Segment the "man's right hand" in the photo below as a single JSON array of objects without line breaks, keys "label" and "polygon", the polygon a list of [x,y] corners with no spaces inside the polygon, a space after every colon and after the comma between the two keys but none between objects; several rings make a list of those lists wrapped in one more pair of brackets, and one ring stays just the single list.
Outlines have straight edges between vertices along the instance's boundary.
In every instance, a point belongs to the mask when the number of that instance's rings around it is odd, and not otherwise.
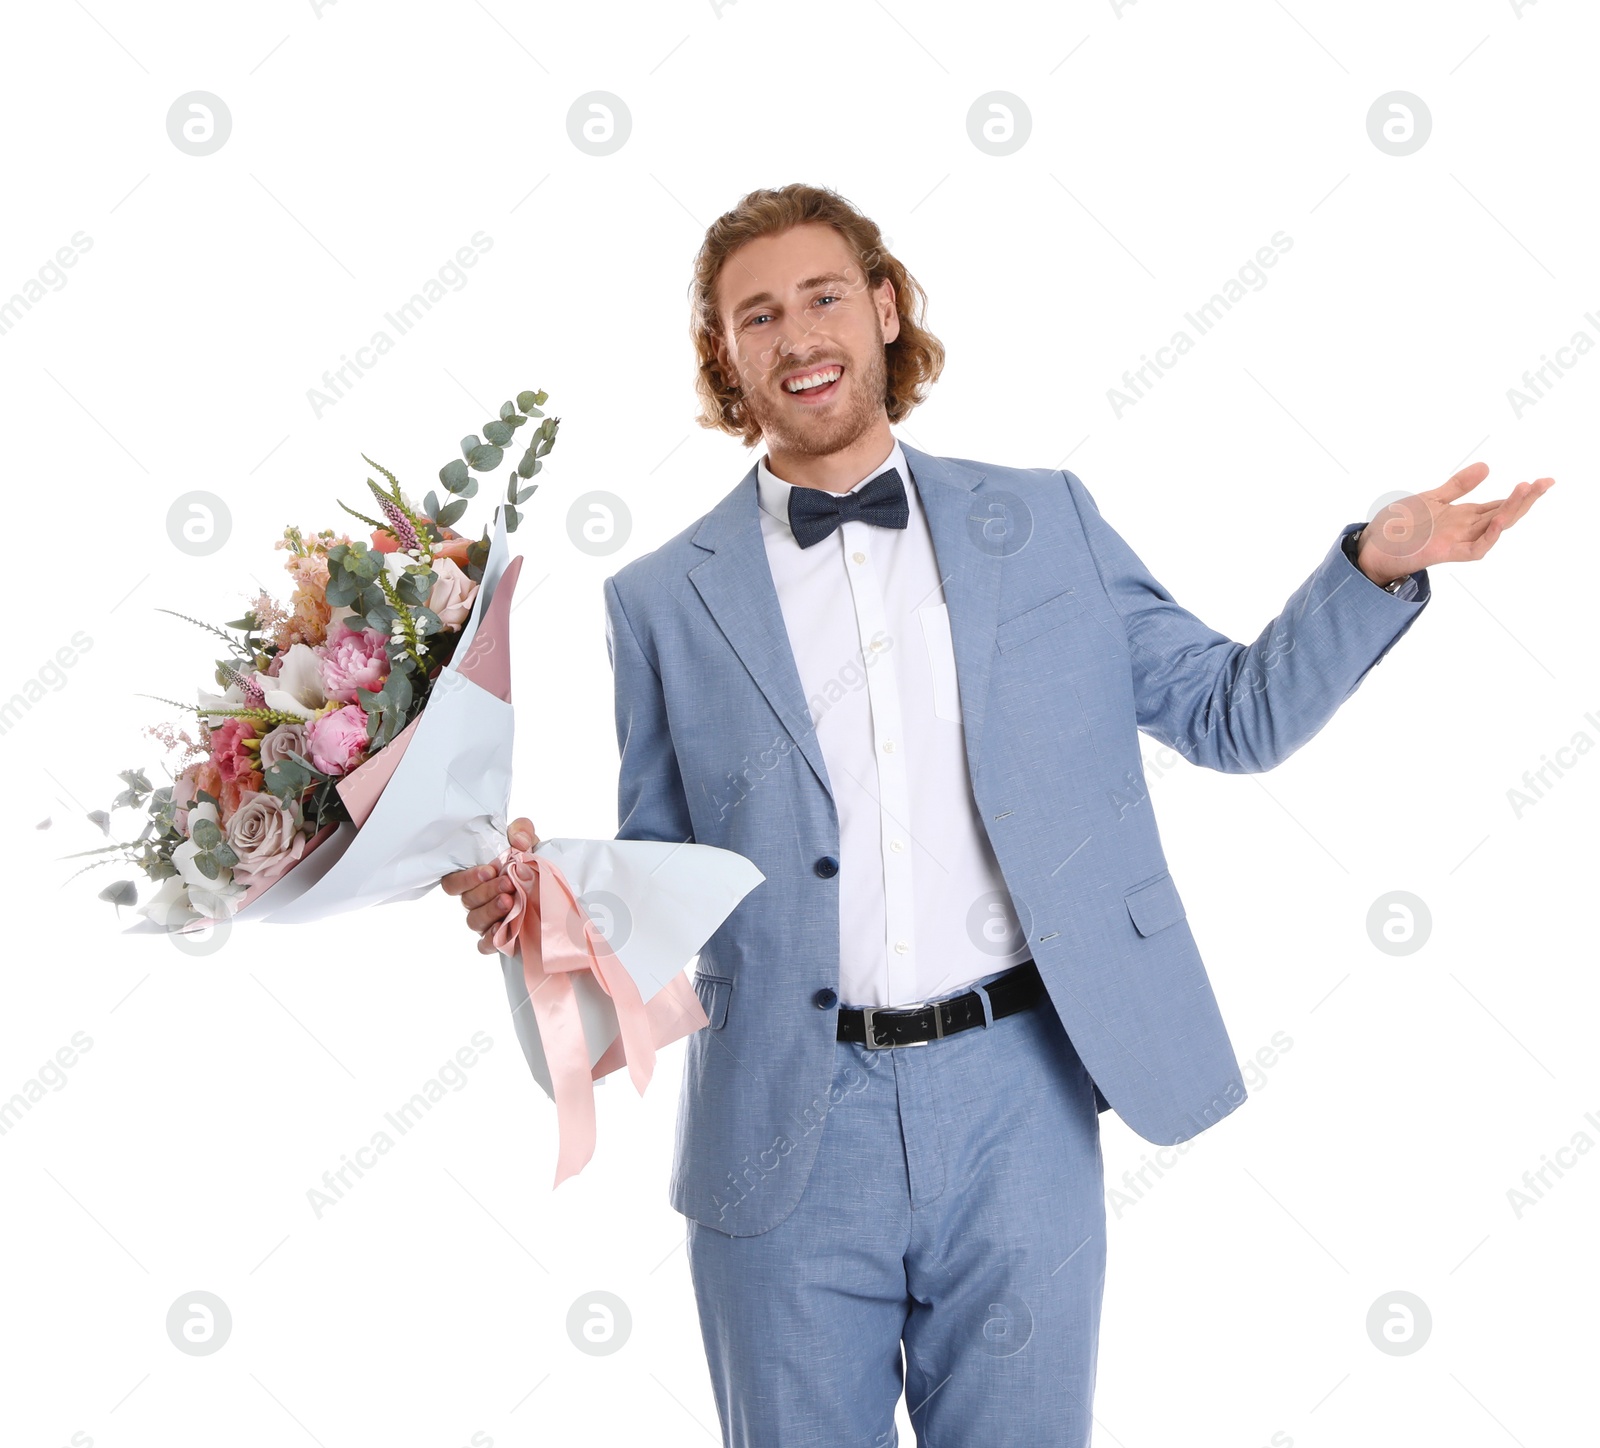
[{"label": "man's right hand", "polygon": [[[441,877],[441,884],[446,894],[460,897],[466,912],[466,924],[479,934],[478,951],[484,954],[497,953],[492,938],[495,928],[509,911],[514,897],[510,883],[494,864],[489,864],[456,871]],[[520,817],[511,823],[507,834],[511,847],[531,852],[540,842],[529,819]]]}]

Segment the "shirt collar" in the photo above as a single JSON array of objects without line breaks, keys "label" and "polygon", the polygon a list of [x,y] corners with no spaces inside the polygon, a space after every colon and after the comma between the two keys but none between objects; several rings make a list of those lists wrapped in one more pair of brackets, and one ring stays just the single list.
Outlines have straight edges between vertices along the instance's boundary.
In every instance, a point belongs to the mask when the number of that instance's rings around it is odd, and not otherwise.
[{"label": "shirt collar", "polygon": [[[761,509],[788,529],[788,501],[793,485],[773,475],[767,465],[767,458],[764,453],[758,463],[758,496]],[[873,478],[892,467],[897,469],[909,495],[911,491],[908,466],[897,438],[888,455],[847,492],[856,492]]]}]

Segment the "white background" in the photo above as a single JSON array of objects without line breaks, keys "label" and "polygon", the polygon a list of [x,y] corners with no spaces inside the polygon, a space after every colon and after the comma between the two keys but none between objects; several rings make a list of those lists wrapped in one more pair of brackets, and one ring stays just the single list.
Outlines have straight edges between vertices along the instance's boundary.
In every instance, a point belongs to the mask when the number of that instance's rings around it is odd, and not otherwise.
[{"label": "white background", "polygon": [[[364,495],[364,449],[420,497],[440,465],[518,388],[548,388],[562,431],[521,533],[528,604],[517,612],[518,799],[545,835],[611,836],[616,762],[600,582],[695,520],[756,457],[694,424],[685,286],[704,227],[748,189],[800,179],[833,186],[873,216],[932,298],[928,321],[950,352],[943,379],[899,436],[936,454],[1073,469],[1167,588],[1211,625],[1252,640],[1347,524],[1482,457],[1488,498],[1547,473],[1559,484],[1482,564],[1436,568],[1428,610],[1312,744],[1265,778],[1208,774],[1144,744],[1164,841],[1241,1059],[1287,1034],[1249,1102],[1113,1217],[1094,1441],[1104,1445],[1560,1444],[1591,1436],[1599,1153],[1584,1153],[1519,1217],[1506,1193],[1579,1134],[1600,1143],[1591,841],[1600,759],[1592,749],[1518,816],[1506,792],[1578,734],[1600,741],[1589,579],[1597,356],[1590,352],[1519,418],[1506,393],[1597,310],[1593,12],[1573,0],[1413,5],[1313,1],[1048,5],[672,3],[549,7],[520,0],[212,6],[89,1],[20,10],[7,23],[0,297],[22,289],[78,231],[93,244],[0,339],[9,522],[6,694],[21,690],[80,629],[93,643],[3,735],[7,965],[0,1019],[0,1097],[13,1092],[81,1030],[93,1045],[0,1141],[0,1331],[7,1444],[460,1445],[717,1440],[679,1218],[665,1203],[681,1046],[642,1103],[619,1077],[603,1088],[597,1158],[553,1195],[554,1117],[518,1055],[500,980],[442,896],[310,930],[238,934],[207,958],[119,931],[96,874],[62,885],[125,767],[160,761],[140,729],[205,681],[214,650],[160,606],[225,620],[262,584],[288,594],[271,542],[286,523],[339,527]],[[1106,392],[1281,229],[1294,245],[1246,299],[1119,420]],[[493,1042],[464,1082],[319,1219],[306,1195],[479,1030]],[[479,231],[493,244],[447,297],[320,418],[306,393]],[[226,1301],[234,1327],[215,1356],[185,1356],[166,1337],[168,1306],[197,1289]],[[191,489],[225,498],[233,530],[220,552],[192,558],[168,539],[168,507]],[[568,508],[596,489],[624,498],[634,525],[619,552],[591,557],[568,541]],[[1426,145],[1395,158],[1368,139],[1368,107],[1393,89],[1421,96],[1434,122]],[[583,1355],[567,1336],[568,1307],[598,1289],[627,1303],[632,1335],[612,1356]],[[168,139],[168,107],[194,89],[223,98],[233,121],[226,145],[197,158]],[[1368,1307],[1403,1289],[1432,1311],[1425,1347],[1394,1357],[1368,1340]],[[1427,903],[1432,935],[1406,957],[1373,946],[1367,912],[1394,889]],[[1030,139],[1000,158],[968,139],[968,107],[998,89],[1027,105]],[[626,103],[632,135],[604,158],[568,139],[572,102],[598,89]],[[1111,1116],[1102,1117],[1109,1183],[1154,1151]]]}]

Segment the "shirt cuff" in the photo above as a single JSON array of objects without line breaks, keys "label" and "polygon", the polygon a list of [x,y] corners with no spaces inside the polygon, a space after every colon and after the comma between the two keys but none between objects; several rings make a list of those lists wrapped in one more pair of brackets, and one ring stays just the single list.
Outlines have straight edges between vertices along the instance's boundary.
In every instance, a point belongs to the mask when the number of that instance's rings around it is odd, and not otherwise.
[{"label": "shirt cuff", "polygon": [[[1383,590],[1404,601],[1414,601],[1420,591],[1417,577],[1415,573],[1405,575],[1398,588],[1390,589],[1377,583],[1362,572],[1362,577],[1372,586]],[[1355,541],[1366,525],[1362,524],[1351,525],[1342,536],[1341,541],[1344,553],[1351,563],[1360,572]]]}]

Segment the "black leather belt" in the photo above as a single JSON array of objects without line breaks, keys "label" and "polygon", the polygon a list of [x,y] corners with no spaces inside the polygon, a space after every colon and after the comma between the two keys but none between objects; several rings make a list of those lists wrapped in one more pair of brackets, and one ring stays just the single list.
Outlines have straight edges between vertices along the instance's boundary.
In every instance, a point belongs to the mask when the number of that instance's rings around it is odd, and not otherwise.
[{"label": "black leather belt", "polygon": [[[982,999],[976,990],[921,1006],[840,1008],[835,1039],[878,1049],[923,1044],[985,1023]],[[1035,963],[1030,958],[984,986],[996,1019],[1032,1008],[1043,996],[1044,988]]]}]

